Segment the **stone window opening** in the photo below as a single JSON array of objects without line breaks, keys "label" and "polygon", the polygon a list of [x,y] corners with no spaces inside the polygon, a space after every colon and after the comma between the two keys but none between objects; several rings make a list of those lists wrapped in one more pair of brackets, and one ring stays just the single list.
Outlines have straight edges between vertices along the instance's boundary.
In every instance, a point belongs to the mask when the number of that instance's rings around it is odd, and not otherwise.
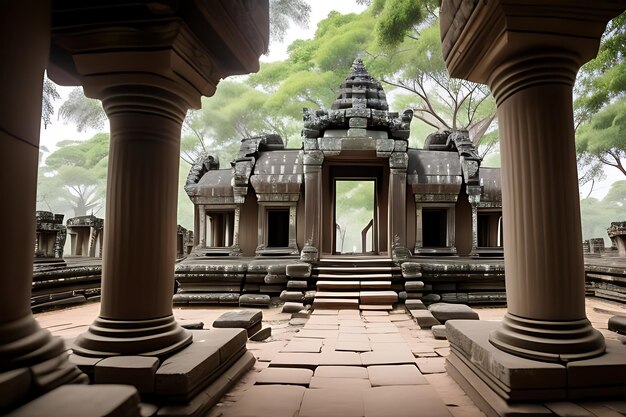
[{"label": "stone window opening", "polygon": [[289,246],[289,207],[283,208],[268,208],[266,212],[267,220],[267,240],[266,244],[268,248],[280,248]]},{"label": "stone window opening", "polygon": [[431,208],[427,209],[423,209],[423,247],[428,248],[440,248],[448,246],[448,209],[444,208]]},{"label": "stone window opening", "polygon": [[206,247],[229,247],[233,245],[235,216],[234,210],[230,211],[221,211],[217,212],[209,211],[206,214],[206,234],[207,238],[206,243]]},{"label": "stone window opening", "polygon": [[477,240],[478,247],[502,247],[503,238],[502,223],[502,216],[500,212],[480,212],[479,210],[477,221]]}]

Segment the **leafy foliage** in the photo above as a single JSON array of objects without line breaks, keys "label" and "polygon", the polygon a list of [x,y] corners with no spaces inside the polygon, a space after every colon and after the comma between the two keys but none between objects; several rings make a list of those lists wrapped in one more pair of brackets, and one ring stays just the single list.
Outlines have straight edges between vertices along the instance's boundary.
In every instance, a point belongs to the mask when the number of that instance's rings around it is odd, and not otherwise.
[{"label": "leafy foliage", "polygon": [[100,130],[104,128],[107,117],[99,100],[91,99],[85,96],[81,88],[77,87],[72,90],[68,98],[59,109],[59,115],[65,122],[74,124],[79,132],[82,132],[91,129]]},{"label": "leafy foliage", "polygon": [[61,97],[58,92],[54,83],[46,77],[44,77],[43,82],[42,107],[42,122],[45,129],[51,123],[51,119],[54,113],[54,108],[53,101],[60,99]]},{"label": "leafy foliage", "polygon": [[38,183],[38,206],[42,209],[64,213],[70,213],[74,216],[82,216],[101,209],[104,199],[108,160],[109,134],[101,133],[86,141],[63,141],[58,144],[59,149],[49,155],[45,161],[45,165],[41,168]]},{"label": "leafy foliage", "polygon": [[293,24],[307,27],[309,22],[311,7],[305,0],[270,0],[270,36],[272,41],[283,41],[287,29]]}]

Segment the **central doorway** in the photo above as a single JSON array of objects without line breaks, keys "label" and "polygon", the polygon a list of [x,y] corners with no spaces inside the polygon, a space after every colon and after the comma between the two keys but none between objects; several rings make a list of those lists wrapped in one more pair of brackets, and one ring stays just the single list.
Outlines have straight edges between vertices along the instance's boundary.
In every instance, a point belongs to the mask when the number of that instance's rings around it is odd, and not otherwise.
[{"label": "central doorway", "polygon": [[375,178],[358,178],[352,179],[334,178],[334,227],[333,254],[356,255],[366,255],[377,254],[377,244],[378,222],[376,198],[377,194],[377,182]]}]

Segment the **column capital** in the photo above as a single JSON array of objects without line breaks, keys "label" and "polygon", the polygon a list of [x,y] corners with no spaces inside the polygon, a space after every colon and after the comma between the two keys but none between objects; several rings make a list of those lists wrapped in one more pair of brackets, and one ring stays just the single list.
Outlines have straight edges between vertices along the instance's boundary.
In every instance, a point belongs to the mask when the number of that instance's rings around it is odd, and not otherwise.
[{"label": "column capital", "polygon": [[626,1],[599,0],[592,3],[584,0],[499,0],[484,2],[443,0],[441,8],[441,34],[443,54],[451,76],[489,85],[493,88],[494,72],[504,65],[512,70],[525,68],[528,63],[536,70],[546,69],[560,57],[566,58],[555,72],[562,72],[563,67],[569,67],[568,73],[576,74],[579,67],[596,55],[600,40],[608,21],[623,11]]},{"label": "column capital", "polygon": [[143,2],[94,0],[79,6],[70,1],[60,0],[54,4],[52,15],[52,39],[48,74],[55,82],[65,85],[86,85],[86,95],[101,99],[101,90],[123,85],[157,86],[183,97],[187,107],[200,108],[200,96],[213,94],[219,80],[227,76],[258,71],[258,58],[267,48],[269,37],[269,8],[267,0],[249,2],[242,0]]}]

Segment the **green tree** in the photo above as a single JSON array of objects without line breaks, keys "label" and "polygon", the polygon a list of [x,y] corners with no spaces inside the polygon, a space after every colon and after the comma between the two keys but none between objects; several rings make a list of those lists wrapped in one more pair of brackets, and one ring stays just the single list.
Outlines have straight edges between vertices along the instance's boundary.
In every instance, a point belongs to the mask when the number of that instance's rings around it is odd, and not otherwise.
[{"label": "green tree", "polygon": [[51,123],[52,117],[54,114],[54,106],[53,102],[61,98],[58,92],[54,83],[45,76],[43,80],[42,101],[42,112],[41,119],[45,129]]},{"label": "green tree", "polygon": [[67,100],[62,105],[59,110],[59,115],[65,122],[74,124],[79,132],[91,129],[100,130],[104,128],[107,117],[99,100],[89,98],[85,96],[81,87],[76,87],[71,91]]},{"label": "green tree", "polygon": [[58,144],[59,149],[53,152],[46,158],[44,166],[40,169],[38,185],[38,207],[56,212],[70,213],[74,216],[80,216],[101,209],[104,199],[108,158],[109,140],[108,134],[100,133],[86,141],[63,141]]},{"label": "green tree", "polygon": [[614,167],[626,176],[626,139],[624,139],[624,110],[626,110],[626,60],[624,54],[626,46],[626,13],[623,13],[609,22],[603,35],[597,57],[586,64],[579,71],[575,88],[575,118],[577,137],[577,147],[581,179],[581,183],[603,179],[603,166]]}]

